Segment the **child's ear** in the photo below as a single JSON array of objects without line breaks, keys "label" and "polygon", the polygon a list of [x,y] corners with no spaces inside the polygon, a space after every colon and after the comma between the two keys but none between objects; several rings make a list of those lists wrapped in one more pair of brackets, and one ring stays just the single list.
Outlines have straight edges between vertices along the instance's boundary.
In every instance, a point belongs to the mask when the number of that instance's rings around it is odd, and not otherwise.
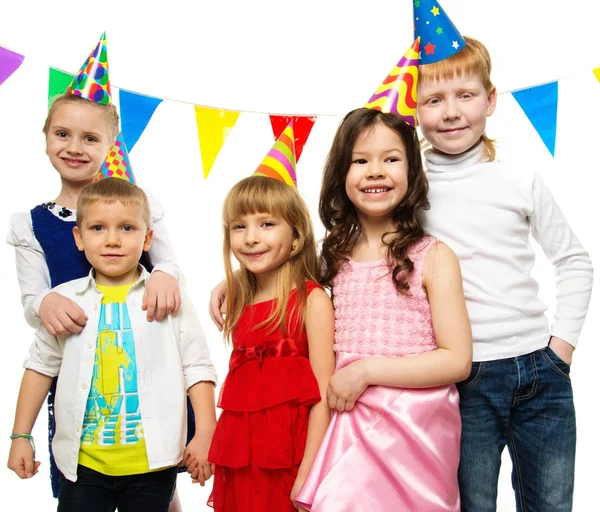
[{"label": "child's ear", "polygon": [[73,234],[75,241],[77,247],[79,251],[84,251],[84,246],[81,233],[78,227],[76,225],[73,229]]},{"label": "child's ear", "polygon": [[497,98],[497,90],[494,86],[487,97],[488,103],[488,108],[487,106],[486,116],[491,116],[495,110],[496,106]]},{"label": "child's ear", "polygon": [[153,237],[153,231],[152,229],[148,229],[145,236],[143,249],[144,251],[148,251],[151,245]]},{"label": "child's ear", "polygon": [[301,237],[297,234],[295,234],[292,243],[290,256],[295,256],[301,249],[303,245],[303,241]]}]

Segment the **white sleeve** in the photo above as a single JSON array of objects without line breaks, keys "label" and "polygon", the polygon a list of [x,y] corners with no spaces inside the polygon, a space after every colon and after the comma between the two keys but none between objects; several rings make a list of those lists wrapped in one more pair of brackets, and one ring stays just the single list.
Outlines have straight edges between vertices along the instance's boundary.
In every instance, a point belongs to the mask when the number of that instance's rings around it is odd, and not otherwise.
[{"label": "white sleeve", "polygon": [[36,328],[40,325],[39,308],[42,301],[51,290],[51,283],[49,271],[43,251],[33,232],[31,216],[28,211],[27,213],[16,213],[11,216],[7,242],[15,248],[16,269],[21,293],[21,299],[24,310],[24,316],[29,325]]},{"label": "white sleeve", "polygon": [[177,315],[179,323],[179,339],[180,355],[182,363],[185,381],[186,389],[188,389],[197,382],[204,381],[208,381],[213,382],[216,386],[217,380],[217,374],[212,362],[206,339],[193,304],[187,294],[182,293],[182,303],[180,311]]},{"label": "white sleeve", "polygon": [[542,248],[555,270],[557,297],[555,316],[550,335],[559,337],[573,346],[576,346],[587,312],[591,296],[593,277],[593,267],[589,256],[571,229],[564,215],[546,185],[538,175],[534,175],[532,189],[533,213],[530,219],[532,234]]},{"label": "white sleeve", "polygon": [[34,341],[30,347],[29,353],[23,365],[27,369],[29,369],[50,377],[56,377],[59,373],[62,361],[62,351],[59,342],[57,338],[49,334],[45,327],[41,326],[36,330]]},{"label": "white sleeve", "polygon": [[150,207],[152,227],[154,232],[152,243],[149,252],[150,260],[154,268],[153,271],[162,271],[171,275],[180,281],[182,276],[179,268],[178,263],[172,248],[170,239],[167,228],[164,221],[164,210],[158,200],[148,192],[146,191],[148,198]]}]

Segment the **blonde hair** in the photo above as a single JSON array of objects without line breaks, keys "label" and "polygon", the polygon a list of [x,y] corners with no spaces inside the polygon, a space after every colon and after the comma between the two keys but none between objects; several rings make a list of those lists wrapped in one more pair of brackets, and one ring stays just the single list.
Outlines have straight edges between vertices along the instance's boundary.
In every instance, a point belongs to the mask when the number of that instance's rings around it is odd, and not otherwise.
[{"label": "blonde hair", "polygon": [[280,327],[284,333],[295,330],[296,326],[286,325],[285,319],[290,293],[297,285],[297,299],[290,318],[303,322],[306,299],[305,280],[317,281],[319,270],[316,242],[309,213],[305,204],[296,189],[278,180],[262,176],[252,176],[239,181],[227,194],[223,208],[223,230],[224,234],[223,253],[227,288],[226,301],[227,313],[224,324],[224,337],[229,340],[232,332],[237,324],[245,307],[251,303],[257,290],[257,281],[254,274],[242,266],[239,271],[234,273],[231,262],[232,254],[229,232],[231,223],[245,215],[257,213],[265,213],[282,219],[292,227],[295,239],[295,246],[289,258],[279,268],[277,273],[276,298],[275,305],[271,314],[265,321],[256,326],[257,329],[266,325],[271,326],[271,333]]},{"label": "blonde hair", "polygon": [[106,178],[90,183],[81,190],[77,203],[77,226],[81,228],[87,207],[100,201],[111,203],[118,201],[126,206],[133,206],[141,209],[143,220],[149,229],[151,222],[151,217],[148,199],[143,190],[129,181],[117,178]]},{"label": "blonde hair", "polygon": [[106,105],[97,103],[69,93],[64,93],[53,98],[52,103],[48,112],[43,128],[43,134],[47,137],[50,126],[52,116],[60,105],[69,103],[83,105],[88,105],[101,110],[106,114],[108,133],[113,140],[117,137],[119,130],[119,116],[116,108],[114,104],[110,104]]},{"label": "blonde hair", "polygon": [[[419,65],[419,81],[424,81],[451,80],[454,78],[472,74],[478,77],[481,81],[488,95],[492,92],[494,86],[491,80],[491,69],[492,67],[491,58],[487,49],[482,43],[475,39],[464,36],[466,45],[460,51],[448,58],[435,63],[423,65]],[[493,141],[484,132],[483,137],[484,148],[488,158],[488,162],[494,160],[496,153],[496,149]]]}]

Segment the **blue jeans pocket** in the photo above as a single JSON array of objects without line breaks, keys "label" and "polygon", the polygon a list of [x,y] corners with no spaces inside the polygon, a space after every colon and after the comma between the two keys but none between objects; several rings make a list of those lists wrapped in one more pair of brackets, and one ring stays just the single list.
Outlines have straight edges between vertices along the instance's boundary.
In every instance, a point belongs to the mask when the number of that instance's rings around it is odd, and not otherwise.
[{"label": "blue jeans pocket", "polygon": [[473,362],[470,376],[467,379],[456,384],[457,390],[462,391],[467,390],[474,387],[478,383],[481,378],[483,374],[485,363],[481,362]]},{"label": "blue jeans pocket", "polygon": [[542,355],[552,369],[558,374],[565,379],[570,380],[570,366],[564,361],[549,347],[545,347],[540,351]]}]

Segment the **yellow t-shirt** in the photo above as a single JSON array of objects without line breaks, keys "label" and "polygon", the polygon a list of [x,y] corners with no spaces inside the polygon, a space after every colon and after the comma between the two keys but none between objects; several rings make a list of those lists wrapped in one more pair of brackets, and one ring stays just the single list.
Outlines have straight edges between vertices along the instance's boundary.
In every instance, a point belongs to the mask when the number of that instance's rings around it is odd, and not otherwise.
[{"label": "yellow t-shirt", "polygon": [[99,323],[93,374],[84,419],[78,463],[104,474],[112,476],[139,474],[149,472],[147,453],[139,405],[135,345],[125,297],[133,284],[115,287],[97,286],[103,294]]}]

